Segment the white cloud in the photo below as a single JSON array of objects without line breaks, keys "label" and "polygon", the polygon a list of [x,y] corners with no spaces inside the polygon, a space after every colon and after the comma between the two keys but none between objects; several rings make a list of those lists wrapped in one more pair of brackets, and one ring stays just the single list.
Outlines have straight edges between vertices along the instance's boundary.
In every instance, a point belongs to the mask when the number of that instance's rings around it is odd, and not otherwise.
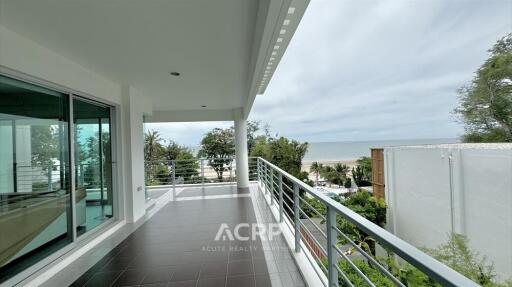
[{"label": "white cloud", "polygon": [[[451,113],[457,104],[457,89],[470,81],[474,73],[487,57],[487,51],[499,38],[512,31],[512,0],[452,0],[316,0],[311,3],[265,94],[257,97],[250,118],[269,123],[274,131],[281,135],[310,142],[379,139],[430,138],[458,137],[463,130]],[[197,145],[202,135],[215,126],[228,127],[232,123],[188,123],[186,124],[157,125],[165,136],[190,145]]]},{"label": "white cloud", "polygon": [[376,1],[371,0],[351,1],[325,1],[312,1],[298,30],[265,94],[256,99],[251,118],[269,122],[274,130],[285,136],[311,141],[363,140],[372,139],[457,137],[463,129],[455,120],[452,111],[457,104],[457,89],[471,80],[472,75],[487,56],[487,51],[496,40],[512,30],[512,1],[436,1],[406,0]]}]

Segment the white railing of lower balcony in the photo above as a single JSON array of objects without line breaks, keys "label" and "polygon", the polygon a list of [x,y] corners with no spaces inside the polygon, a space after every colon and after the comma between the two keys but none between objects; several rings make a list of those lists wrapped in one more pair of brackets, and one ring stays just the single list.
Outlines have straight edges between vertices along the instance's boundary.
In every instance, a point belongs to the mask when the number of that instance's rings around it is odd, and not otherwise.
[{"label": "white railing of lower balcony", "polygon": [[[208,159],[204,158],[196,159],[145,161],[145,174],[146,186],[160,186],[175,185],[198,184],[227,183],[232,183],[236,182],[236,167],[235,158],[231,157],[220,158]],[[253,181],[257,180],[256,168],[257,158],[253,157],[249,157],[249,179]]]},{"label": "white railing of lower balcony", "polygon": [[[251,181],[258,181],[261,192],[270,197],[269,204],[278,210],[278,221],[286,223],[296,241],[292,247],[296,253],[304,252],[303,248],[307,249],[307,258],[324,286],[384,286],[382,282],[373,282],[369,271],[380,273],[386,280],[385,286],[412,286],[405,282],[391,269],[406,264],[410,264],[433,281],[444,286],[465,286],[470,287],[479,285],[360,215],[311,187],[263,158],[251,157],[249,161],[249,176]],[[236,181],[236,168],[234,158],[224,158],[222,159],[204,159],[157,161],[146,162],[146,181],[148,186],[196,184],[231,183]],[[351,225],[374,243],[373,247],[354,241],[352,236],[342,231],[345,224]],[[306,198],[314,198],[324,206],[322,212],[308,202]],[[393,260],[396,264],[390,265],[376,254],[380,252],[387,255],[386,260]],[[361,262],[365,264],[362,269]]]}]

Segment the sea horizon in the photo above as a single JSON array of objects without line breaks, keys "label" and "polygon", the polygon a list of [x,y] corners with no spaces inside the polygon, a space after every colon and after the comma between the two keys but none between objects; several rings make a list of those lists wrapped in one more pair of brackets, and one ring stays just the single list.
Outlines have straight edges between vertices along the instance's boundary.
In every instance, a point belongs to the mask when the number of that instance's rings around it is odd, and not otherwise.
[{"label": "sea horizon", "polygon": [[[308,150],[302,161],[304,162],[317,161],[353,161],[363,156],[370,156],[370,149],[374,148],[395,146],[404,145],[415,145],[436,144],[457,143],[461,141],[457,138],[429,138],[425,139],[405,139],[383,140],[342,141],[312,142],[308,142]],[[200,147],[198,146],[187,146],[192,150],[196,155]]]},{"label": "sea horizon", "polygon": [[380,148],[393,146],[410,145],[419,145],[438,144],[457,143],[461,141],[457,138],[431,138],[429,139],[407,139],[385,140],[344,141],[320,142],[309,142],[308,150],[303,159],[303,162],[316,161],[348,161],[355,160],[363,156],[370,156],[370,148]]}]

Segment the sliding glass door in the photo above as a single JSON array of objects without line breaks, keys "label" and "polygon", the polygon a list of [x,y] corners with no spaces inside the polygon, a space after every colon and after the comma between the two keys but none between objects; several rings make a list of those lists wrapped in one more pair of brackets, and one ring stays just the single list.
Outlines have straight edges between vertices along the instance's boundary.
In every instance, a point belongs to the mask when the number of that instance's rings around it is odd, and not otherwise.
[{"label": "sliding glass door", "polygon": [[80,195],[84,198],[77,203],[77,217],[76,217],[79,236],[99,225],[113,216],[112,162],[111,151],[111,144],[110,107],[77,98],[73,99],[73,114],[75,141],[75,171],[76,177],[75,186],[76,196]]},{"label": "sliding glass door", "polygon": [[111,119],[112,107],[92,101],[67,93],[60,92],[0,75],[0,284],[25,270],[38,264],[42,265],[44,260],[66,246],[71,248],[70,243],[113,217],[114,206],[114,195],[112,175],[112,134]]},{"label": "sliding glass door", "polygon": [[0,78],[0,246],[0,282],[18,273],[71,242],[73,237],[72,224],[69,143],[69,95],[57,92],[1,76]]}]

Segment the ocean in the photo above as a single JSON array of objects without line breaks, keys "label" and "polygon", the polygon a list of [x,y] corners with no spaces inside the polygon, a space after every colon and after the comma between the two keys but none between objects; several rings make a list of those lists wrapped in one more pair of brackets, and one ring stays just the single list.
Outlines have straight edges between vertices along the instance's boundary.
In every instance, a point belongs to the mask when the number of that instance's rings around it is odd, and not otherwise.
[{"label": "ocean", "polygon": [[452,143],[456,143],[460,141],[455,138],[447,138],[443,139],[420,139],[398,140],[383,140],[367,141],[333,142],[310,142],[308,150],[303,160],[308,161],[343,160],[351,160],[356,159],[362,156],[370,156],[370,148],[407,145],[434,144]]}]

